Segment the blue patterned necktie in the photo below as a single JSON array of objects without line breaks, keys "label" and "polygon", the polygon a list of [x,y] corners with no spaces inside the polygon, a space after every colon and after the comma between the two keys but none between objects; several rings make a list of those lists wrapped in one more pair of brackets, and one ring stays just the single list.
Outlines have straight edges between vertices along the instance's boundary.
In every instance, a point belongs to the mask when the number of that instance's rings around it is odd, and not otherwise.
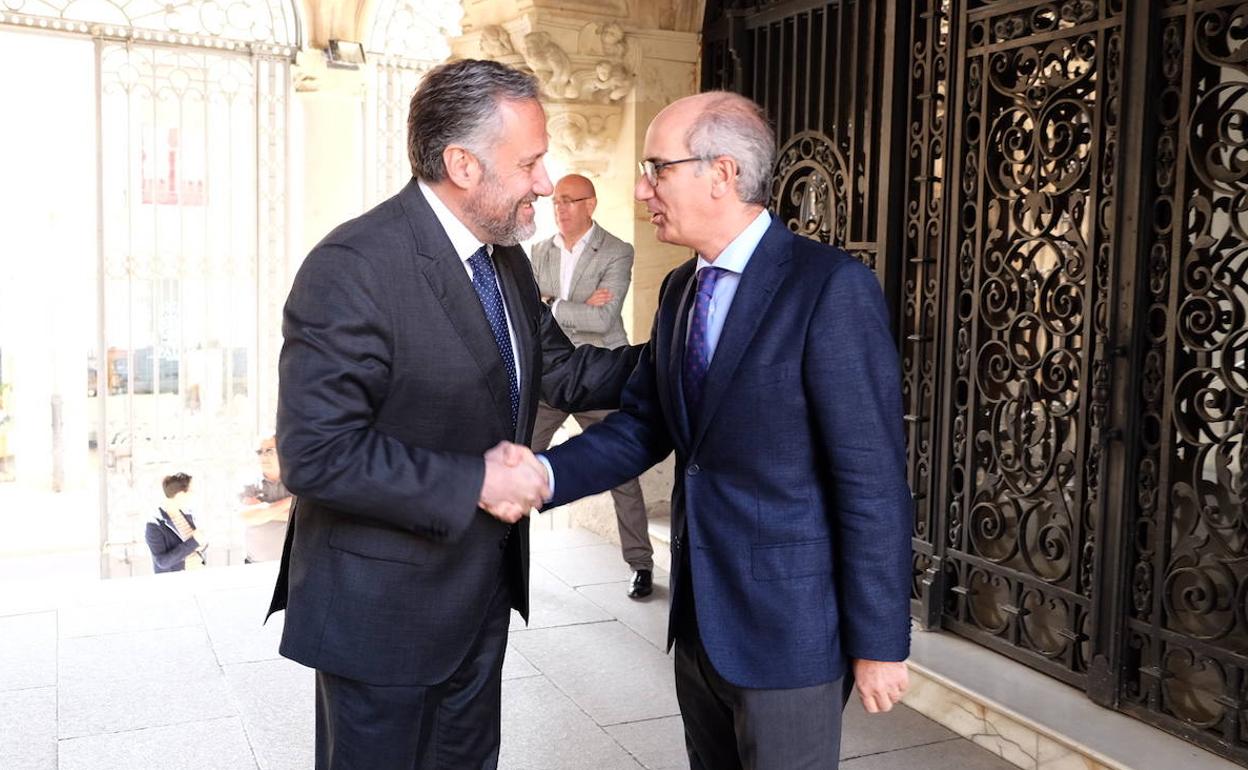
[{"label": "blue patterned necktie", "polygon": [[715,286],[720,277],[727,271],[723,269],[709,266],[698,271],[696,275],[697,287],[684,360],[683,383],[685,399],[691,421],[696,420],[702,396],[704,383],[711,359],[711,353],[708,336],[708,317]]},{"label": "blue patterned necktie", "polygon": [[513,431],[518,421],[519,398],[516,368],[508,328],[505,311],[494,268],[486,246],[482,245],[467,261],[473,272],[472,282],[481,302],[508,377],[509,395]]}]

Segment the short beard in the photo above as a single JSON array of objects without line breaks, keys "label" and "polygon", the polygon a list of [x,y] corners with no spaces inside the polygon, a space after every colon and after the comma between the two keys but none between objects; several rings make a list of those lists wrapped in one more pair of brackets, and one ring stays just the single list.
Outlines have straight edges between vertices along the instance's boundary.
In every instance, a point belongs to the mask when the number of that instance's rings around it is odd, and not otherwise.
[{"label": "short beard", "polygon": [[524,224],[520,220],[520,210],[523,205],[535,201],[537,196],[530,193],[509,206],[497,177],[486,167],[480,185],[464,204],[465,212],[473,223],[487,234],[490,243],[502,246],[512,246],[531,238],[536,233],[536,223],[533,219]]}]

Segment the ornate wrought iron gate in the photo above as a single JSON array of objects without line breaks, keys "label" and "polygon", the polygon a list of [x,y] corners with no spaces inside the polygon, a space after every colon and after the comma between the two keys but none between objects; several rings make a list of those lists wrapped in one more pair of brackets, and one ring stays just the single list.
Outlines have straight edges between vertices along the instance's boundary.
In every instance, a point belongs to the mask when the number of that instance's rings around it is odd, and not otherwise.
[{"label": "ornate wrought iron gate", "polygon": [[1242,762],[1248,760],[1248,191],[1248,4],[1222,0],[967,0],[752,2],[708,2],[703,86],[737,90],[764,103],[777,126],[782,149],[773,190],[773,206],[799,233],[841,244],[876,269],[895,308],[903,363],[911,484],[915,494],[913,611],[925,625],[948,629],[1089,692],[1089,696]]}]

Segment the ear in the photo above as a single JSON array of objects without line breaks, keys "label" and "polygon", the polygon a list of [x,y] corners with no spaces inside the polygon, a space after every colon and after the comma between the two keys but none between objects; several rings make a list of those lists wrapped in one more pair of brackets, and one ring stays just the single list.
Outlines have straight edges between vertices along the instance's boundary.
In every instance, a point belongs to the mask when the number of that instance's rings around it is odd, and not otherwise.
[{"label": "ear", "polygon": [[588,199],[586,208],[588,214],[592,218],[593,214],[596,209],[597,201],[596,197]]},{"label": "ear", "polygon": [[736,189],[738,173],[738,165],[732,157],[720,156],[710,161],[711,193],[713,198],[719,198],[727,196],[730,192]]},{"label": "ear", "polygon": [[482,166],[474,154],[466,148],[458,145],[448,145],[443,152],[442,157],[448,181],[452,184],[464,190],[469,190],[476,186],[482,176]]}]

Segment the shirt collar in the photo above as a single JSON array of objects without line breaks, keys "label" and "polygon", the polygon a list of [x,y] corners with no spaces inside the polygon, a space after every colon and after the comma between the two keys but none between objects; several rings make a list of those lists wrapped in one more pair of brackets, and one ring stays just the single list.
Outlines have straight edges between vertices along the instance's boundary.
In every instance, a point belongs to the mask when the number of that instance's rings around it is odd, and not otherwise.
[{"label": "shirt collar", "polygon": [[[441,200],[433,190],[422,180],[418,180],[418,185],[435,216],[448,237],[460,261],[466,262],[483,244]],[[492,245],[486,244],[488,250],[492,255]]]},{"label": "shirt collar", "polygon": [[[713,266],[738,274],[743,273],[754,252],[770,225],[770,214],[764,208],[750,224],[737,235],[724,249],[714,261]],[[696,271],[712,264],[700,255],[697,257]]]},{"label": "shirt collar", "polygon": [[565,246],[563,237],[561,233],[557,233],[554,237],[554,242],[557,247],[564,251],[575,252],[583,247],[587,242],[597,226],[595,222],[591,222],[591,226],[570,248]]}]

